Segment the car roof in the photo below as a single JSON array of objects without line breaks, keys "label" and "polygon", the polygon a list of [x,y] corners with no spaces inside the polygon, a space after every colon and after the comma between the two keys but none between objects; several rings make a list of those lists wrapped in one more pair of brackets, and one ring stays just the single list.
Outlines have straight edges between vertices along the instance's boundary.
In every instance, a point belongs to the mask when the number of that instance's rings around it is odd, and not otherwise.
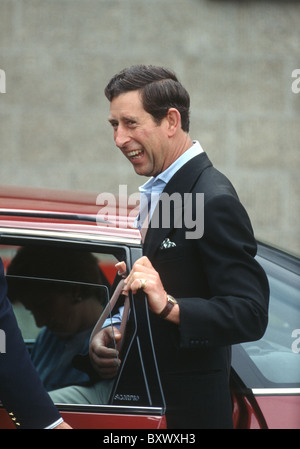
[{"label": "car roof", "polygon": [[140,243],[141,239],[139,230],[134,227],[134,221],[137,214],[137,206],[128,206],[126,198],[118,198],[110,194],[102,194],[86,192],[27,187],[5,186],[0,186],[0,232],[4,233],[17,228],[23,232],[32,230],[47,231],[54,231],[72,233],[78,233],[82,235],[96,235],[111,241],[131,241],[131,243]]}]

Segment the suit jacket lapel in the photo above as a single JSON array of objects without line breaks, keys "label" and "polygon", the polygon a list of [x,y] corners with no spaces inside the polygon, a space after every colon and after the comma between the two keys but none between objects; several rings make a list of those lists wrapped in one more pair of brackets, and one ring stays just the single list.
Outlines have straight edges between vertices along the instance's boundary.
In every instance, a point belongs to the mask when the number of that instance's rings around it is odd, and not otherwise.
[{"label": "suit jacket lapel", "polygon": [[[143,251],[146,256],[151,257],[155,252],[169,233],[174,227],[174,217],[178,216],[177,213],[182,215],[184,194],[191,192],[195,183],[202,173],[204,169],[212,165],[205,152],[203,152],[186,163],[171,179],[166,186],[163,192],[169,195],[171,195],[178,192],[181,196],[181,205],[180,210],[171,214],[170,221],[170,226],[166,227],[161,226],[161,216],[156,221],[155,218],[159,212],[159,202],[158,202],[148,229],[145,238]],[[158,222],[160,225],[156,226]]]}]

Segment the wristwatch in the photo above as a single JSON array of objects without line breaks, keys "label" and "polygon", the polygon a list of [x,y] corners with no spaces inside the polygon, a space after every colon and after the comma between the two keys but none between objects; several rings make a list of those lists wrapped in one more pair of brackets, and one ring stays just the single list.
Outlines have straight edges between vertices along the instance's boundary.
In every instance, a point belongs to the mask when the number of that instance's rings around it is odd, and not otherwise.
[{"label": "wristwatch", "polygon": [[172,296],[168,294],[167,295],[167,303],[163,310],[162,311],[159,315],[159,317],[163,319],[167,317],[173,308],[175,304],[178,304],[177,300]]}]

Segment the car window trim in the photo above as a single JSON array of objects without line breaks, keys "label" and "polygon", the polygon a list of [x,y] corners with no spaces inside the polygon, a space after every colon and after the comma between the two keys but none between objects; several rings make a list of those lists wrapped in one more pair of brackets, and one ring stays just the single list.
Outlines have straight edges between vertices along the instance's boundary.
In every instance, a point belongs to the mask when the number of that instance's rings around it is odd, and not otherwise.
[{"label": "car window trim", "polygon": [[82,249],[87,249],[91,252],[111,254],[115,256],[118,261],[119,259],[125,255],[126,259],[131,263],[131,259],[130,252],[132,247],[134,248],[139,247],[139,244],[125,243],[106,240],[97,241],[86,239],[83,234],[80,239],[74,238],[70,235],[66,233],[59,233],[55,237],[49,236],[49,233],[42,233],[38,235],[23,235],[22,233],[18,234],[1,234],[1,227],[0,230],[0,245],[24,246],[32,244],[43,245],[53,244],[58,245],[56,244],[64,245],[71,248],[74,247]]},{"label": "car window trim", "polygon": [[45,240],[50,239],[50,240],[57,239],[60,241],[79,241],[92,243],[130,245],[140,245],[141,241],[139,238],[118,236],[103,233],[103,228],[101,228],[102,234],[91,233],[84,230],[80,232],[61,230],[45,230],[22,228],[24,227],[16,228],[2,227],[0,229],[0,244],[2,239],[17,238],[33,238],[31,239],[42,238],[44,242]]},{"label": "car window trim", "polygon": [[63,279],[45,278],[33,276],[13,275],[6,274],[5,277],[8,279],[16,279],[27,280],[38,281],[56,283],[62,284],[77,285],[83,285],[93,287],[100,287],[105,289],[107,294],[107,300],[108,302],[109,294],[108,288],[107,286],[103,284],[99,284],[91,283],[80,281],[67,280]]},{"label": "car window trim", "polygon": [[294,387],[289,388],[285,388],[277,387],[279,388],[273,387],[275,388],[253,388],[251,389],[252,393],[256,396],[262,396],[285,395],[283,396],[290,395],[300,395],[300,388],[292,388]]},{"label": "car window trim", "polygon": [[111,222],[101,219],[93,214],[90,215],[86,214],[78,214],[70,212],[71,213],[60,212],[62,213],[56,212],[47,212],[39,211],[35,212],[24,210],[5,209],[1,208],[0,211],[0,216],[34,218],[43,218],[43,219],[47,218],[59,220],[80,221],[94,222],[98,222],[106,224]]},{"label": "car window trim", "polygon": [[55,404],[59,411],[64,412],[72,412],[101,413],[120,414],[149,415],[162,416],[166,413],[164,407],[154,406],[125,405],[105,404],[72,404],[60,403],[56,402]]}]

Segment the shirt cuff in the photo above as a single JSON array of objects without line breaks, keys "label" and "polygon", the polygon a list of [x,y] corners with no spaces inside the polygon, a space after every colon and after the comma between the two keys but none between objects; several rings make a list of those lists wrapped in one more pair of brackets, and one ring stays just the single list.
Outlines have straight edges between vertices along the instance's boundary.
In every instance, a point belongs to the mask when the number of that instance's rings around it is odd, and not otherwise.
[{"label": "shirt cuff", "polygon": [[114,325],[117,327],[119,327],[122,321],[122,317],[124,309],[124,306],[120,306],[119,308],[119,312],[114,315],[111,317],[107,318],[104,322],[102,326],[102,329],[109,326]]},{"label": "shirt cuff", "polygon": [[54,428],[63,422],[63,418],[61,418],[59,419],[53,423],[43,429],[52,429]]}]

